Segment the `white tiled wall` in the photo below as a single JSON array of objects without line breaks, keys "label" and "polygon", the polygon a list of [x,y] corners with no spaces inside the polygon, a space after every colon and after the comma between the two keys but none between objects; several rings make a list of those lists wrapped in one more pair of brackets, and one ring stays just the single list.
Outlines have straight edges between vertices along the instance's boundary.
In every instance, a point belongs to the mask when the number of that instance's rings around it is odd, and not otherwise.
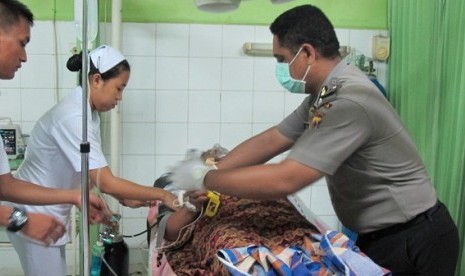
[{"label": "white tiled wall", "polygon": [[[249,57],[242,53],[243,42],[262,42],[271,43],[272,37],[267,26],[252,26],[124,23],[123,27],[122,50],[131,65],[131,77],[121,107],[122,130],[121,141],[121,176],[150,187],[156,178],[183,157],[187,148],[207,149],[217,142],[227,149],[279,122],[299,104],[303,97],[285,92],[274,78],[275,60],[271,57]],[[65,65],[71,49],[75,43],[75,32],[72,22],[37,22],[32,30],[32,39],[28,47],[28,60],[12,81],[0,81],[0,116],[11,117],[14,123],[20,124],[24,133],[29,133],[37,118],[56,103],[57,99],[72,90],[76,83],[76,75],[66,70]],[[330,225],[337,229],[338,223],[331,206],[324,181],[302,191],[301,195],[311,209]],[[371,37],[387,31],[336,29],[341,45],[348,45],[367,56],[371,56]],[[123,208],[123,233],[129,236],[145,229],[146,209],[133,209]],[[126,239],[129,245],[136,248],[145,247],[145,234],[136,238]],[[385,83],[386,73],[385,64],[375,64],[380,82]],[[110,26],[103,26],[101,33],[101,41],[111,43]],[[102,131],[104,141],[110,138],[110,128],[106,123]],[[109,114],[103,114],[103,121],[109,121]]]}]

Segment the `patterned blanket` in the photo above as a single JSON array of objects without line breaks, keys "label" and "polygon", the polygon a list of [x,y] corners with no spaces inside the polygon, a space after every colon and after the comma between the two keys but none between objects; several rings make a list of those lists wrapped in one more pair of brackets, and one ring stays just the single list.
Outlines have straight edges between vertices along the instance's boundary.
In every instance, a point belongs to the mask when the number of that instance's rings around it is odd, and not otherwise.
[{"label": "patterned blanket", "polygon": [[245,276],[249,275],[264,276],[275,276],[312,275],[345,275],[350,276],[363,275],[378,276],[391,275],[391,272],[381,267],[376,264],[356,247],[353,241],[343,234],[335,231],[327,231],[324,235],[314,234],[308,237],[304,237],[304,245],[281,248],[274,248],[270,249],[263,246],[259,246],[253,245],[246,247],[219,250],[218,255],[219,259],[223,262],[233,276]]},{"label": "patterned blanket", "polygon": [[213,217],[203,217],[196,223],[192,236],[184,246],[178,249],[165,251],[168,262],[178,276],[185,275],[230,275],[226,268],[216,256],[221,249],[246,247],[252,245],[257,245],[269,248],[284,248],[294,246],[303,246],[306,237],[320,233],[309,222],[298,213],[290,202],[286,199],[269,201],[263,201],[242,199],[221,195],[221,204],[217,214]]}]

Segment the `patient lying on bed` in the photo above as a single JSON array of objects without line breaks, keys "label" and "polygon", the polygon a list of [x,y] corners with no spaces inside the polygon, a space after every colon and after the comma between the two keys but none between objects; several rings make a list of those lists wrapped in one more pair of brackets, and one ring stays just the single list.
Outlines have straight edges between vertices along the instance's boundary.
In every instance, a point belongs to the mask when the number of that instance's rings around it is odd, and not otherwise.
[{"label": "patient lying on bed", "polygon": [[[272,259],[279,254],[290,263],[287,267],[298,267],[290,259],[298,256],[304,274],[309,275],[310,271],[319,275],[332,275],[336,270],[332,261],[339,262],[341,258],[333,257],[323,265],[323,255],[329,256],[347,252],[346,256],[357,261],[357,265],[379,272],[371,275],[385,275],[387,271],[377,266],[361,254],[350,252],[353,242],[348,240],[342,233],[328,232],[329,228],[312,214],[296,196],[290,196],[286,199],[263,201],[237,198],[226,195],[219,195],[219,207],[211,212],[205,192],[197,191],[189,194],[189,204],[174,212],[161,205],[157,207],[152,207],[148,219],[149,226],[158,223],[157,231],[152,231],[152,236],[157,235],[156,239],[150,240],[152,269],[152,275],[182,275],[230,275],[228,268],[237,271],[232,261],[249,254],[246,258],[252,262],[266,255]],[[170,190],[169,176],[164,175],[155,182],[155,186]],[[218,146],[201,155],[205,159],[211,158],[218,159]],[[300,272],[291,270],[288,274],[285,270],[283,275],[293,275]],[[218,258],[220,254],[232,256],[232,258]],[[315,236],[325,237],[315,243]],[[255,273],[262,275],[272,275],[260,269],[262,273]],[[279,271],[282,266],[278,264],[274,272]],[[259,249],[250,254],[248,249]],[[167,260],[168,265],[161,265],[163,260]],[[332,251],[338,246],[337,254]],[[242,258],[238,263],[246,263]],[[273,263],[267,259],[264,263]],[[184,197],[180,196],[181,202]]]},{"label": "patient lying on bed", "polygon": [[240,199],[221,194],[221,205],[216,215],[212,217],[202,216],[196,223],[192,238],[179,249],[166,251],[167,260],[178,275],[196,275],[201,274],[228,275],[227,271],[216,256],[219,250],[229,248],[244,247],[252,244],[263,245],[269,248],[284,247],[302,243],[304,237],[318,232],[312,225],[303,218],[287,200],[263,201]]},{"label": "patient lying on bed", "polygon": [[[216,256],[219,250],[227,248],[234,248],[247,246],[252,244],[263,245],[269,248],[286,247],[302,243],[304,237],[319,231],[301,215],[287,199],[265,201],[242,199],[220,194],[220,204],[215,215],[210,217],[200,213],[202,202],[206,200],[206,194],[197,192],[191,196],[191,201],[197,205],[198,212],[191,212],[185,207],[172,214],[167,220],[164,245],[174,244],[163,249],[169,263],[177,275],[229,275],[226,269]],[[217,155],[217,147],[203,155],[206,158]],[[181,227],[190,224],[187,229],[180,231]],[[160,216],[164,211],[162,207],[159,211]],[[177,242],[172,243],[178,238],[179,233],[179,238]]]}]

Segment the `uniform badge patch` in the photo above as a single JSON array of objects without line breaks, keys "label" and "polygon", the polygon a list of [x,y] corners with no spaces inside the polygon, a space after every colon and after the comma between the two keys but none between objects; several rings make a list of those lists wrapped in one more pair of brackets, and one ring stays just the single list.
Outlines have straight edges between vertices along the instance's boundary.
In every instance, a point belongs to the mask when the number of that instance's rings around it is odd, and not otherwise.
[{"label": "uniform badge patch", "polygon": [[320,91],[313,105],[310,107],[309,112],[309,119],[307,125],[312,127],[317,128],[323,119],[324,115],[325,115],[325,111],[332,107],[332,103],[331,102],[325,103],[321,106],[322,99],[334,93],[337,89],[337,87],[333,87],[332,89],[328,90],[327,86],[323,86]]}]

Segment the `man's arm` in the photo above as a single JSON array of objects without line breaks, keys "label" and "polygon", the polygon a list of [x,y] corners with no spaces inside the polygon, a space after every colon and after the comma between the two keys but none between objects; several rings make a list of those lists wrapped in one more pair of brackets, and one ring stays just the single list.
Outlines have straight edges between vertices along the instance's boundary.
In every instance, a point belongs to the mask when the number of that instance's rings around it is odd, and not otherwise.
[{"label": "man's arm", "polygon": [[243,167],[265,163],[277,155],[286,151],[293,145],[293,142],[278,131],[276,127],[273,127],[259,134],[248,139],[241,143],[229,152],[216,165],[219,169],[223,169]]},{"label": "man's arm", "polygon": [[307,186],[324,176],[322,172],[290,159],[287,159],[277,164],[268,164],[258,165],[241,168],[230,169],[210,170],[206,175],[204,179],[204,184],[207,189],[237,197],[264,200],[282,198],[290,194],[294,193]]},{"label": "man's arm", "polygon": [[72,190],[58,189],[47,188],[25,181],[14,178],[10,173],[0,175],[0,200],[13,202],[23,204],[39,205],[62,204],[72,204],[80,206],[80,194],[79,194]]},{"label": "man's arm", "polygon": [[[28,213],[27,216],[27,220],[26,224],[22,227],[20,231],[27,236],[33,239],[43,242],[48,245],[62,237],[65,232],[65,226],[53,217],[52,216],[36,213]],[[0,226],[8,226],[11,214],[13,209],[10,207],[4,206],[0,206]]]},{"label": "man's arm", "polygon": [[186,190],[198,190],[207,189],[237,197],[266,200],[282,198],[299,190],[322,177],[324,173],[291,159],[286,159],[278,163],[263,164],[278,154],[282,153],[293,145],[293,141],[280,133],[277,128],[273,127],[245,141],[231,151],[217,163],[216,167],[203,164],[202,160],[193,159],[185,160],[176,167],[171,178],[174,186]]},{"label": "man's arm", "polygon": [[[20,204],[39,205],[68,204],[72,204],[81,208],[81,194],[80,190],[76,189],[73,190],[48,188],[15,178],[9,173],[0,175],[0,200],[18,203]],[[91,223],[107,223],[111,215],[104,201],[93,195],[89,195],[89,218]]]},{"label": "man's arm", "polygon": [[263,164],[277,155],[287,150],[292,146],[294,142],[280,133],[275,126],[243,142],[236,147],[217,163],[218,170],[210,170],[206,175],[204,179],[205,188],[222,193],[242,198],[263,199],[274,199],[281,198],[296,192],[306,186],[309,185],[323,176],[321,172],[296,161],[288,159],[276,164]]}]

